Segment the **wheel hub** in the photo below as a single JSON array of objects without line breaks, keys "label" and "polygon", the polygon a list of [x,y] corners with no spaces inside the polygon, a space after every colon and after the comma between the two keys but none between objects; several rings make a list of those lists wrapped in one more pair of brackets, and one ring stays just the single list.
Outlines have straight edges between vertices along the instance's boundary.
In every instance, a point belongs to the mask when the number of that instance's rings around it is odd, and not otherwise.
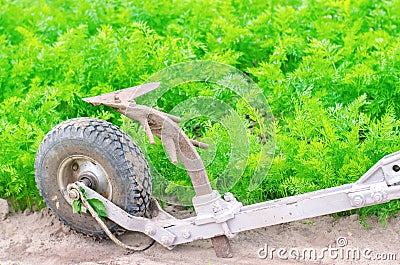
[{"label": "wheel hub", "polygon": [[59,188],[63,195],[65,199],[68,203],[72,204],[73,201],[68,193],[67,188],[68,185],[77,181],[81,181],[87,186],[103,196],[109,200],[113,199],[112,198],[112,187],[110,179],[103,167],[95,160],[89,157],[82,155],[72,155],[68,157],[61,163],[57,173],[57,181]]},{"label": "wheel hub", "polygon": [[78,181],[80,181],[84,183],[85,185],[94,190],[96,190],[96,189],[98,185],[98,181],[96,176],[91,172],[82,172],[78,177]]}]

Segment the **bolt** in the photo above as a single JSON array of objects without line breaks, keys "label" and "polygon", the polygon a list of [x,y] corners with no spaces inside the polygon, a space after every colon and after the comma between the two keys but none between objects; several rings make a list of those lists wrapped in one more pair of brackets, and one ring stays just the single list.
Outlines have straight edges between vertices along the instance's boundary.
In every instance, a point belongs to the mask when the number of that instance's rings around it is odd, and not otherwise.
[{"label": "bolt", "polygon": [[77,171],[79,169],[79,165],[76,163],[75,162],[72,166],[72,170],[75,171]]},{"label": "bolt", "polygon": [[115,93],[114,96],[114,102],[116,103],[120,103],[121,101],[119,96],[118,93]]},{"label": "bolt", "polygon": [[221,202],[216,201],[218,202],[215,202],[212,209],[213,209],[213,213],[217,214],[223,212],[223,208],[221,204],[219,203]]},{"label": "bolt", "polygon": [[224,195],[224,200],[227,202],[235,201],[233,200],[235,199],[232,193],[228,192],[227,191]]},{"label": "bolt", "polygon": [[156,233],[156,229],[151,225],[147,225],[145,228],[145,234],[149,235],[150,236],[154,236]]},{"label": "bolt", "polygon": [[362,196],[358,195],[354,197],[353,198],[353,205],[356,206],[362,206],[364,204],[364,200]]},{"label": "bolt", "polygon": [[381,202],[383,199],[383,194],[381,192],[377,192],[372,194],[372,199],[373,197],[374,202]]},{"label": "bolt", "polygon": [[166,246],[170,246],[173,242],[173,238],[172,238],[169,236],[165,235],[161,237],[161,243]]},{"label": "bolt", "polygon": [[188,239],[191,237],[191,233],[190,232],[186,230],[186,231],[183,232],[182,235],[183,238]]},{"label": "bolt", "polygon": [[75,189],[71,189],[68,194],[71,199],[74,200],[78,200],[80,196],[78,191]]},{"label": "bolt", "polygon": [[400,171],[400,166],[399,165],[395,165],[392,167],[393,171],[398,172]]}]

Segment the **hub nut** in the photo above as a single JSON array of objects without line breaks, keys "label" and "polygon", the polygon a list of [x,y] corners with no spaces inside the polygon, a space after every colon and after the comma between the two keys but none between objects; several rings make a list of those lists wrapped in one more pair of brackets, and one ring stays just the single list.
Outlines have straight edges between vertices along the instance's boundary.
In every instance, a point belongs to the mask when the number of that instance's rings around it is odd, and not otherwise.
[{"label": "hub nut", "polygon": [[72,189],[68,192],[68,196],[73,200],[78,200],[80,196],[78,191],[76,189]]}]

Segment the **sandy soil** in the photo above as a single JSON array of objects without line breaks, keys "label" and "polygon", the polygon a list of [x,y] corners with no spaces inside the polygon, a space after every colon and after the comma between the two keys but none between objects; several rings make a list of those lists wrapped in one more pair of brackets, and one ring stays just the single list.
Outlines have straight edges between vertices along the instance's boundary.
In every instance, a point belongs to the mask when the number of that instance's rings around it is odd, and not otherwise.
[{"label": "sandy soil", "polygon": [[[400,260],[400,224],[398,219],[390,219],[386,230],[374,219],[367,220],[372,229],[368,230],[359,223],[357,215],[336,219],[326,216],[240,233],[230,241],[234,252],[234,257],[230,259],[219,259],[215,257],[214,251],[209,240],[198,241],[177,247],[170,251],[157,244],[144,252],[138,253],[130,253],[116,246],[109,240],[94,239],[74,232],[59,222],[46,208],[42,212],[11,213],[6,220],[0,221],[0,265],[39,264],[70,264],[93,265],[103,264],[116,265],[141,264],[274,264],[398,264]],[[148,239],[138,238],[137,234],[132,233],[124,236],[124,241],[133,242]],[[399,261],[378,261],[377,258],[396,259]],[[306,254],[303,258],[293,259],[299,253]],[[311,249],[315,249],[317,255],[310,258],[312,254]],[[258,255],[265,256],[268,252],[268,256],[262,259]],[[357,254],[361,254],[359,260]]]}]

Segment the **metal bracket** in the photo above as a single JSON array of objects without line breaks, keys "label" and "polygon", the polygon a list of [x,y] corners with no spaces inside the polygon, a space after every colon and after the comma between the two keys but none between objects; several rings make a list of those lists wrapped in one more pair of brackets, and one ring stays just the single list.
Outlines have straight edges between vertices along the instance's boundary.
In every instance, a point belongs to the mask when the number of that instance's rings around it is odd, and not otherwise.
[{"label": "metal bracket", "polygon": [[170,232],[160,225],[158,221],[141,217],[132,216],[96,192],[89,188],[84,184],[80,182],[76,182],[68,185],[67,190],[71,197],[71,199],[75,200],[80,198],[79,194],[80,194],[79,188],[84,189],[88,198],[95,198],[101,201],[104,205],[106,209],[107,218],[124,228],[130,231],[142,232],[155,240],[168,249],[172,249],[174,246],[173,244],[176,236]]},{"label": "metal bracket", "polygon": [[200,225],[213,222],[217,223],[221,223],[225,222],[230,219],[234,218],[234,216],[240,209],[243,206],[241,202],[238,202],[231,192],[224,195],[224,199],[222,199],[218,191],[214,190],[211,194],[196,196],[192,199],[193,203],[197,216],[195,220],[195,224]]}]

